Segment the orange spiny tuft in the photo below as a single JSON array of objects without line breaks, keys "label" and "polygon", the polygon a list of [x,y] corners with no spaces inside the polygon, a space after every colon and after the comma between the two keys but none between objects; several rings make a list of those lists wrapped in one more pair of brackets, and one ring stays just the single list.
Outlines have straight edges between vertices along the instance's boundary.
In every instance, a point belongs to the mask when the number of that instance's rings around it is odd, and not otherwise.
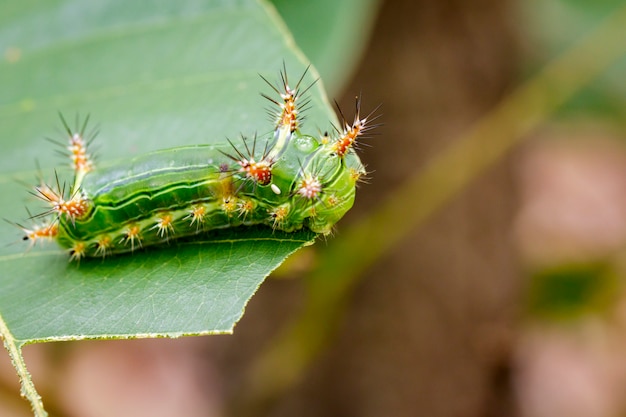
[{"label": "orange spiny tuft", "polygon": [[340,202],[338,198],[335,194],[330,194],[326,200],[326,204],[331,207],[337,206],[339,203]]},{"label": "orange spiny tuft", "polygon": [[112,244],[112,240],[111,239],[108,235],[105,235],[100,237],[96,244],[96,252],[95,250],[96,255],[100,255],[104,258],[110,250]]},{"label": "orange spiny tuft", "polygon": [[90,138],[89,140],[85,140],[85,134],[90,116],[87,116],[79,129],[79,116],[76,117],[76,125],[74,131],[71,128],[61,113],[59,113],[63,126],[69,138],[69,145],[65,148],[69,151],[69,155],[72,162],[72,166],[75,172],[82,175],[94,169],[92,158],[87,152],[87,148],[88,142],[97,136],[97,128],[89,134]]},{"label": "orange spiny tuft", "polygon": [[300,182],[297,194],[310,200],[318,197],[322,191],[322,185],[318,178],[314,176],[309,175],[305,175]]},{"label": "orange spiny tuft", "polygon": [[223,197],[221,207],[225,214],[230,217],[231,216],[233,212],[237,210],[237,199],[234,197],[231,196],[227,197]]},{"label": "orange spiny tuft", "polygon": [[86,246],[84,242],[76,242],[70,250],[70,261],[74,261],[75,260],[78,262],[81,258],[85,256],[86,250]]},{"label": "orange spiny tuft", "polygon": [[[300,86],[309,69],[308,66],[296,84],[295,88],[291,88],[288,81],[286,68],[284,67],[280,74],[280,86],[275,86],[262,76],[261,77],[279,96],[281,100],[277,100],[265,94],[261,95],[279,107],[279,110],[276,121],[276,128],[288,127],[291,133],[295,131],[299,128],[298,114],[299,116],[299,107],[297,103],[299,99],[314,83],[302,91],[300,91]],[[307,101],[302,106],[306,107]]]},{"label": "orange spiny tuft", "polygon": [[285,85],[285,93],[280,94],[282,99],[284,103],[280,104],[281,112],[279,116],[278,126],[289,126],[291,132],[297,131],[298,123],[297,119],[298,111],[296,105],[296,101],[297,97],[296,92],[287,85]]},{"label": "orange spiny tuft", "polygon": [[227,139],[235,153],[234,155],[221,151],[220,152],[237,163],[240,167],[238,171],[245,174],[246,178],[253,181],[258,184],[262,185],[266,185],[270,183],[272,178],[272,166],[276,162],[269,157],[268,141],[259,162],[255,160],[256,141],[257,139],[255,134],[251,148],[248,144],[247,138],[242,137],[245,153],[237,148],[231,141]]},{"label": "orange spiny tuft", "polygon": [[289,212],[289,207],[285,205],[282,205],[275,208],[270,211],[270,217],[272,221],[272,225],[273,229],[278,228],[286,219]]},{"label": "orange spiny tuft", "polygon": [[151,229],[157,229],[157,233],[161,238],[165,237],[166,239],[169,238],[169,234],[174,232],[173,222],[173,218],[171,214],[165,213],[160,216],[157,220],[156,224]]},{"label": "orange spiny tuft", "polygon": [[204,218],[206,214],[206,207],[203,205],[195,205],[189,210],[189,214],[184,219],[191,219],[190,226],[196,224],[197,229],[199,229],[200,225],[204,223]]},{"label": "orange spiny tuft", "polygon": [[73,168],[74,168],[75,172],[86,173],[93,169],[93,164],[90,157],[87,153],[86,144],[82,136],[78,133],[74,133],[69,139],[70,145],[66,148],[69,150]]},{"label": "orange spiny tuft", "polygon": [[350,126],[346,125],[346,126],[342,135],[333,145],[333,149],[336,154],[340,157],[344,157],[348,151],[353,145],[357,138],[361,133],[363,126],[363,121],[358,119]]},{"label": "orange spiny tuft", "polygon": [[237,208],[239,212],[239,216],[243,218],[244,222],[249,213],[250,214],[255,208],[255,203],[253,200],[247,199],[243,199],[238,203]]},{"label": "orange spiny tuft", "polygon": [[57,236],[58,232],[58,225],[55,221],[51,223],[45,224],[40,226],[36,226],[31,229],[19,226],[25,235],[23,240],[28,240],[31,242],[31,246],[35,245],[37,241],[44,240],[48,240],[52,239]]},{"label": "orange spiny tuft", "polygon": [[60,215],[64,215],[73,222],[78,218],[82,217],[89,211],[90,207],[89,200],[79,192],[75,192],[70,199],[66,200],[63,196],[64,192],[60,187],[56,190],[44,184],[40,186],[35,187],[35,191],[34,195],[49,204],[52,212],[55,212]]},{"label": "orange spiny tuft", "polygon": [[245,172],[247,178],[249,178],[253,180],[257,183],[261,185],[266,185],[270,183],[272,176],[271,171],[272,167],[272,163],[268,161],[264,160],[257,162],[253,159],[249,160],[245,159],[238,162],[241,166],[240,172]]},{"label": "orange spiny tuft", "polygon": [[66,201],[60,201],[54,209],[56,212],[64,214],[73,221],[78,218],[81,218],[88,211],[89,207],[88,200],[83,197],[77,192],[70,200]]},{"label": "orange spiny tuft", "polygon": [[141,231],[140,227],[136,224],[132,224],[127,226],[124,232],[124,235],[120,241],[120,243],[127,245],[130,243],[131,247],[131,251],[134,251],[135,245],[135,240],[140,248],[142,247],[141,240]]},{"label": "orange spiny tuft", "polygon": [[363,135],[366,132],[378,126],[369,124],[380,117],[380,115],[373,116],[377,111],[380,106],[376,107],[370,114],[363,118],[360,117],[361,103],[361,98],[358,96],[356,97],[355,114],[354,120],[351,124],[347,122],[338,104],[335,102],[337,108],[341,116],[344,127],[339,138],[332,146],[334,151],[339,157],[343,157],[346,155],[350,148],[354,146],[358,137]]},{"label": "orange spiny tuft", "polygon": [[367,182],[368,178],[367,177],[367,172],[363,171],[353,168],[349,168],[349,172],[350,180],[355,184],[359,183],[360,182]]}]

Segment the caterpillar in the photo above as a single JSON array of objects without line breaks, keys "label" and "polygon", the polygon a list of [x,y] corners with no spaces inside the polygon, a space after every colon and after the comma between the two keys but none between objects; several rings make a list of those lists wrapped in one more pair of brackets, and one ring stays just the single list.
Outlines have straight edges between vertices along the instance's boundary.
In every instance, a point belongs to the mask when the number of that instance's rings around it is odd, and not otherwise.
[{"label": "caterpillar", "polygon": [[262,224],[288,233],[305,227],[318,234],[328,235],[334,226],[353,205],[356,185],[367,172],[354,150],[357,141],[376,125],[371,124],[375,110],[366,117],[361,117],[361,98],[357,97],[353,122],[347,122],[337,104],[342,123],[333,133],[315,136],[302,133],[300,112],[302,97],[311,86],[301,88],[305,72],[292,89],[289,85],[286,70],[282,70],[279,83],[273,84],[261,76],[278,97],[261,94],[279,109],[270,111],[276,123],[273,132],[266,138],[241,136],[241,141],[226,140],[223,144],[186,146],[161,150],[128,159],[106,167],[97,167],[88,149],[98,132],[87,133],[88,117],[72,129],[63,116],[59,114],[68,142],[62,145],[70,158],[74,177],[70,186],[65,186],[56,173],[52,184],[41,181],[31,193],[48,206],[45,211],[29,218],[40,223],[27,228],[16,223],[32,246],[41,241],[54,240],[69,253],[70,260],[77,261],[85,257],[102,257],[129,252],[215,229]]}]

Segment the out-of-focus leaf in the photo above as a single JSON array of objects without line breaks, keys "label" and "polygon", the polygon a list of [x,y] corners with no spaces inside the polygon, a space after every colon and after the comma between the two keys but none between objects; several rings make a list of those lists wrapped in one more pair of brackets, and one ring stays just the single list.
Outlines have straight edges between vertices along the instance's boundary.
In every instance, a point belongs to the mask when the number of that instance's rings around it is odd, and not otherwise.
[{"label": "out-of-focus leaf", "polygon": [[[520,2],[522,16],[520,28],[524,31],[524,45],[529,67],[531,71],[550,58],[557,55],[599,25],[623,4],[623,0],[604,0],[598,1],[576,0],[532,0]],[[622,58],[605,71],[603,75],[591,83],[560,111],[560,116],[578,118],[582,115],[594,115],[608,119],[613,123],[624,124],[626,119],[626,85],[623,80],[626,69],[626,58]],[[595,56],[589,55],[588,60],[593,61]],[[572,72],[577,72],[579,68],[571,68]]]},{"label": "out-of-focus leaf", "polygon": [[380,0],[318,0],[314,1],[300,0],[271,0],[289,27],[299,45],[319,71],[331,95],[337,94],[348,79],[366,46],[380,4]]},{"label": "out-of-focus leaf", "polygon": [[541,270],[533,274],[528,294],[529,308],[529,313],[537,317],[556,319],[573,319],[589,313],[599,313],[606,310],[613,305],[616,295],[618,280],[615,271],[606,263],[599,262],[590,264],[570,264]]}]

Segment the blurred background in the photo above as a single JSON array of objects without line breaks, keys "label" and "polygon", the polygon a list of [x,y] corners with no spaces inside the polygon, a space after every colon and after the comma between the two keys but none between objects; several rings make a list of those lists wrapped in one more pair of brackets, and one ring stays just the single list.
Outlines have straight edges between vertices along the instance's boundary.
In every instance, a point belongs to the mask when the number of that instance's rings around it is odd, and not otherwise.
[{"label": "blurred background", "polygon": [[[625,14],[626,3],[616,0],[389,0],[369,3],[353,15],[362,21],[356,42],[343,54],[334,54],[344,72],[326,82],[331,97],[337,97],[342,109],[352,109],[355,94],[362,92],[365,111],[382,103],[383,125],[359,152],[371,172],[369,183],[359,189],[357,203],[331,240],[303,250],[261,286],[232,335],[178,339],[58,343],[25,347],[26,359],[49,413],[55,416],[432,416],[608,417],[626,415],[626,300],[623,283],[626,234],[626,59],[620,58],[606,68],[588,69],[602,59],[603,48],[617,48],[611,42],[626,43],[624,32],[580,50],[588,34],[611,25],[610,20]],[[334,300],[310,310],[326,313],[301,325],[292,335],[310,350],[282,350],[282,331],[311,302],[311,292],[321,288],[308,273],[348,228],[391,199],[403,208],[405,227],[391,239],[387,249],[353,258],[353,263],[366,262],[367,267],[341,289]],[[28,404],[17,397],[18,382],[5,354],[0,356],[0,416],[29,416]],[[325,78],[329,52],[306,49],[315,32],[302,31],[288,16],[309,13],[301,2],[275,1],[299,43]],[[442,164],[448,151],[472,140],[476,125],[496,134],[486,138],[478,154],[468,152],[459,164]],[[419,196],[398,189],[425,172],[437,172]],[[569,53],[556,78],[542,78],[542,69]],[[556,82],[540,84],[535,102],[518,93],[539,80]],[[511,140],[509,128],[516,123],[525,127]],[[587,70],[589,82],[569,82]],[[509,103],[515,112],[502,113],[502,103]],[[547,109],[537,117],[533,108]],[[370,235],[375,248],[379,234]]]}]

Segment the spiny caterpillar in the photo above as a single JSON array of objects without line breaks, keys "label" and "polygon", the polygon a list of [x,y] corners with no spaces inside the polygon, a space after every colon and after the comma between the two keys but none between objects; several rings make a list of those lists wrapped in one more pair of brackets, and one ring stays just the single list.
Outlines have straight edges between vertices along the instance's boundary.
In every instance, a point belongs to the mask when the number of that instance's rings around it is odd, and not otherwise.
[{"label": "spiny caterpillar", "polygon": [[101,257],[122,253],[219,228],[261,224],[283,231],[290,232],[306,227],[316,233],[329,234],[335,223],[353,206],[356,182],[367,172],[354,151],[355,142],[372,128],[373,112],[361,119],[360,112],[360,97],[356,99],[355,119],[348,123],[339,109],[343,126],[335,131],[332,137],[327,134],[317,137],[300,132],[299,110],[306,105],[299,102],[310,86],[302,90],[300,86],[306,71],[293,89],[289,86],[286,71],[281,71],[277,87],[262,77],[278,95],[278,99],[262,94],[280,109],[271,113],[275,120],[275,130],[266,140],[242,138],[240,145],[228,139],[226,144],[186,146],[157,151],[103,168],[97,168],[87,148],[98,132],[87,134],[88,117],[72,130],[61,114],[64,130],[69,138],[69,145],[61,144],[69,155],[74,173],[72,185],[67,187],[56,177],[53,186],[40,181],[32,193],[48,206],[47,210],[29,219],[45,219],[42,224],[30,228],[19,225],[31,246],[42,240],[54,240],[69,252],[71,261],[86,257]]}]

